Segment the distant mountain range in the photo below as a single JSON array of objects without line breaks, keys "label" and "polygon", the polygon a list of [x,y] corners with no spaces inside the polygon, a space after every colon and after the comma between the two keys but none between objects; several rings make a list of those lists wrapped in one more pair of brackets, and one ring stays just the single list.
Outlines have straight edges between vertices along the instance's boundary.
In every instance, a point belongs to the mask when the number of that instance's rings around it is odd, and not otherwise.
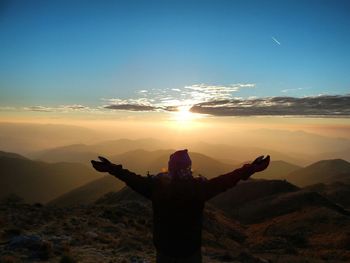
[{"label": "distant mountain range", "polygon": [[350,163],[344,160],[340,159],[331,159],[329,160],[324,160],[316,162],[308,166],[304,167],[300,167],[283,161],[279,161],[271,162],[271,164],[267,170],[258,174],[254,175],[254,178],[272,179],[288,180],[287,181],[296,185],[300,187],[321,183],[329,184],[335,182],[339,182],[350,183]]},{"label": "distant mountain range", "polygon": [[257,179],[260,178],[273,180],[276,179],[285,179],[290,173],[298,170],[302,168],[303,167],[280,160],[275,160],[277,161],[271,161],[270,165],[269,166],[265,171],[258,173],[253,176]]},{"label": "distant mountain range", "polygon": [[[154,139],[139,139],[135,140],[123,139],[107,141],[89,145],[83,144],[76,144],[52,148],[40,151],[34,152],[29,155],[30,158],[50,162],[66,161],[67,162],[80,162],[84,163],[98,155],[113,156],[136,150],[155,151],[162,151],[172,149],[172,152],[179,149],[172,143]],[[258,156],[270,154],[274,160],[283,160],[287,162],[304,165],[310,163],[312,158],[309,156],[306,157],[300,154],[287,154],[273,150],[255,147],[245,147],[222,144],[211,144],[203,142],[195,142],[187,144],[189,151],[201,153],[217,160],[223,160],[230,164],[235,164],[248,161]]]},{"label": "distant mountain range", "polygon": [[304,156],[300,154],[291,155],[278,151],[265,148],[248,146],[236,146],[228,144],[214,144],[201,142],[191,144],[189,147],[190,150],[202,153],[213,158],[220,159],[231,159],[233,163],[238,163],[250,161],[254,158],[263,155],[269,155],[273,157],[273,160],[283,160],[287,162],[299,164],[304,165],[310,162],[310,158],[304,158]]},{"label": "distant mountain range", "polygon": [[[156,174],[167,168],[167,164],[171,153],[175,151],[174,149],[149,151],[141,149],[136,149],[114,155],[83,151],[82,150],[90,147],[83,145],[72,145],[65,147],[59,148],[48,151],[42,154],[41,160],[52,162],[60,162],[64,161],[69,162],[79,162],[90,165],[90,160],[95,159],[100,155],[108,157],[113,162],[121,164],[126,168],[138,173],[145,174],[149,171],[150,173]],[[222,173],[229,172],[233,166],[219,161],[215,159],[199,153],[194,152],[190,152],[193,165],[192,167],[195,172],[211,177]]]},{"label": "distant mountain range", "polygon": [[[146,150],[135,150],[123,154],[112,156],[111,158],[114,162],[123,164],[123,167],[139,174],[146,175],[148,170],[152,174],[157,174],[167,167],[169,156],[174,150],[144,151]],[[82,203],[83,204],[91,203],[109,192],[119,190],[123,184],[117,179],[110,175],[89,183],[79,188],[75,189],[52,201],[51,204],[61,205],[76,204]],[[193,164],[193,169],[195,174],[201,174],[210,178],[211,177],[226,173],[234,169],[232,165],[225,164],[202,154],[196,153],[190,153]]]},{"label": "distant mountain range", "polygon": [[[117,179],[111,176],[103,176],[95,171],[90,165],[90,159],[86,161],[87,166],[79,163],[65,162],[52,163],[48,163],[40,161],[34,161],[14,153],[0,152],[1,192],[0,199],[12,193],[16,194],[21,197],[27,202],[44,202],[52,201],[51,204],[76,204],[93,202],[108,192],[119,190],[124,184]],[[122,163],[124,167],[132,171],[145,175],[149,171],[154,174],[161,173],[162,169],[166,169],[169,156],[174,150],[163,150],[155,151],[135,150],[121,154],[112,156],[111,160],[117,163]],[[232,170],[233,166],[221,162],[214,159],[198,153],[191,153],[194,172],[200,174],[210,177],[226,173]],[[79,148],[79,145],[73,148]]]},{"label": "distant mountain range", "polygon": [[[151,146],[141,145],[131,140],[121,140],[125,145],[121,147],[118,147],[119,141],[106,142],[106,144],[110,143],[116,147],[102,145],[86,145],[80,144],[76,145],[72,145],[50,149],[33,153],[29,155],[30,158],[49,162],[58,162],[62,161],[69,162],[77,162],[86,163],[100,155],[108,157],[116,157],[122,154],[134,151],[162,151],[170,154],[176,150],[171,148],[158,146],[150,141]],[[293,158],[287,155],[274,151],[270,151],[265,149],[251,148],[243,148],[224,145],[214,145],[203,143],[194,145],[193,147],[188,147],[189,151],[201,153],[216,160],[230,164],[236,164],[249,161],[254,158],[263,154],[270,154],[276,160],[285,160],[294,163],[309,163],[309,161],[303,161],[297,158]],[[132,143],[127,146],[128,142]]]},{"label": "distant mountain range", "polygon": [[[124,167],[132,170],[141,174],[146,174],[148,170],[152,174],[156,174],[167,169],[169,157],[175,150],[160,150],[154,151],[136,150],[113,156],[110,159],[117,163],[123,164]],[[192,162],[192,169],[195,174],[200,174],[209,178],[225,173],[229,172],[233,169],[233,165],[223,163],[213,158],[207,156],[203,154],[195,152],[189,152]]]},{"label": "distant mountain range", "polygon": [[151,151],[162,149],[168,149],[169,147],[163,142],[159,140],[153,139],[140,139],[136,140],[122,139],[117,140],[111,140],[105,141],[98,143],[89,145],[85,144],[75,144],[52,148],[49,149],[31,153],[30,158],[37,159],[49,162],[57,162],[61,161],[86,163],[100,155],[109,157],[112,156],[140,149]]},{"label": "distant mountain range", "polygon": [[27,202],[31,203],[36,202],[42,202],[44,203],[88,182],[95,180],[101,176],[90,168],[84,165],[77,163],[48,163],[29,160],[17,154],[12,153],[0,152],[0,199],[4,198],[8,195],[15,194],[22,198]]},{"label": "distant mountain range", "polygon": [[[340,159],[344,159],[350,162],[350,140],[346,138],[338,138],[321,135],[300,130],[299,131],[295,131],[272,129],[257,129],[252,131],[248,131],[244,134],[252,145],[257,145],[262,148],[272,149],[279,152],[287,152],[291,157],[309,159],[309,164],[318,160],[339,158]],[[289,162],[287,159],[281,158],[281,159]],[[291,162],[297,164],[299,162]]]},{"label": "distant mountain range", "polygon": [[34,151],[38,151],[50,147],[57,147],[62,145],[66,145],[78,143],[84,143],[99,140],[100,136],[94,131],[83,127],[70,125],[52,124],[21,123],[9,123],[0,122],[0,149],[9,152],[16,152],[28,155],[27,154]]},{"label": "distant mountain range", "polygon": [[[169,156],[174,151],[173,149],[148,151],[141,149],[132,149],[141,144],[145,147],[160,147],[161,141],[145,139],[146,140],[122,140],[105,142],[91,146],[83,145],[72,145],[53,149],[40,153],[41,159],[58,162],[59,163],[47,163],[39,161],[33,161],[15,153],[0,152],[1,166],[1,173],[8,176],[1,176],[3,191],[1,196],[14,192],[29,202],[37,201],[44,202],[51,201],[56,204],[76,204],[93,202],[108,192],[118,190],[124,185],[116,179],[110,176],[100,177],[90,165],[90,160],[95,159],[99,155],[98,151],[104,151],[111,161],[120,164],[125,168],[145,176],[149,172],[154,175],[166,169]],[[328,183],[338,182],[350,183],[350,163],[341,159],[319,161],[303,168],[297,165],[282,161],[274,160],[272,155],[271,164],[266,171],[254,175],[255,179],[285,180],[300,187],[321,183]],[[231,171],[240,166],[236,164],[228,164],[198,152],[190,152],[193,164],[192,168],[195,174],[200,174],[209,178]],[[114,147],[122,153],[112,155]],[[222,153],[229,152],[229,147]],[[213,144],[205,147],[214,147]],[[134,150],[123,152],[128,149]],[[97,152],[91,151],[97,149]],[[62,161],[71,161],[66,163]]]},{"label": "distant mountain range", "polygon": [[[322,182],[323,178],[318,176],[321,172],[329,176],[327,183],[334,182],[346,178],[346,173],[349,163],[343,160],[325,160],[303,168],[299,166],[282,161],[272,161],[268,169],[264,172],[255,174],[253,178],[260,178],[274,180],[286,180],[299,186],[310,185]],[[167,150],[147,151],[138,149],[136,150],[117,155],[111,156],[111,160],[117,163],[123,164],[123,167],[138,173],[145,175],[148,170],[151,174],[155,174],[164,169],[166,169],[169,156],[174,150]],[[52,202],[56,204],[66,204],[89,203],[97,199],[110,191],[114,191],[121,188],[121,184],[117,184],[118,179],[106,177],[75,189]],[[232,165],[226,164],[199,153],[190,153],[193,164],[193,169],[196,174],[201,174],[209,178],[226,173],[236,168],[241,165]],[[271,181],[271,185],[263,186],[265,185],[258,186],[262,189],[266,189],[282,191],[286,187],[294,188],[286,182],[278,183],[276,187]],[[85,195],[84,192],[89,192],[90,196]],[[244,191],[241,193],[244,195]],[[271,188],[273,186],[276,188]]]}]

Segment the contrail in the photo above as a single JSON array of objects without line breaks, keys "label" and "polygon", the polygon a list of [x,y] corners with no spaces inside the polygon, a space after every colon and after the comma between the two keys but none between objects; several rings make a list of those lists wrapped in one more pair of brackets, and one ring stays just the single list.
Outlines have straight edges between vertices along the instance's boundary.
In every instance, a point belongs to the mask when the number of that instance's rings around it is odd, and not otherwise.
[{"label": "contrail", "polygon": [[273,41],[279,45],[281,45],[281,44],[275,37],[271,37]]}]

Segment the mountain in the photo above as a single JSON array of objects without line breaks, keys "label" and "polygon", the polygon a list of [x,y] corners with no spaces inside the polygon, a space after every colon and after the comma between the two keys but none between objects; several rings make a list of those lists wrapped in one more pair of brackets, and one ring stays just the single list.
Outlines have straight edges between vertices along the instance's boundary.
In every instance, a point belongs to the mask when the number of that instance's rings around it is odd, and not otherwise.
[{"label": "mountain", "polygon": [[333,202],[341,205],[346,208],[350,208],[350,184],[346,184],[341,182],[333,182],[335,183],[325,184],[321,183],[305,187],[304,189],[309,191],[313,191],[317,192],[331,200]]},{"label": "mountain", "polygon": [[135,140],[125,139],[121,139],[117,140],[111,140],[89,145],[85,144],[75,144],[59,147],[49,149],[37,152],[32,153],[30,156],[34,159],[38,159],[43,161],[52,162],[66,161],[67,162],[77,162],[86,163],[100,155],[105,156],[109,156],[118,155],[129,151],[133,151],[139,149],[143,149],[151,151],[166,147],[165,147],[163,142],[155,139],[139,139]]},{"label": "mountain", "polygon": [[260,179],[258,180],[252,179],[254,180],[243,181],[239,183],[234,187],[219,195],[210,200],[210,203],[226,212],[227,214],[234,215],[236,214],[236,210],[241,206],[247,203],[269,196],[274,196],[278,194],[292,192],[297,191],[299,188],[293,185],[286,181],[278,180],[264,180]]},{"label": "mountain", "polygon": [[[167,168],[167,162],[169,158],[170,154],[176,150],[164,150],[148,151],[141,149],[137,149],[120,154],[111,156],[111,160],[115,163],[122,164],[124,168],[128,169],[137,173],[145,175],[148,171],[152,174],[156,174]],[[165,161],[157,162],[155,161],[163,157],[167,160]]]},{"label": "mountain", "polygon": [[96,147],[99,152],[105,153],[109,155],[114,155],[123,153],[139,149],[143,149],[149,151],[153,151],[161,149],[166,149],[171,148],[167,142],[160,140],[152,138],[145,138],[141,139],[137,139],[133,140],[129,139],[123,139],[104,141],[94,145],[94,147]]},{"label": "mountain", "polygon": [[[192,161],[192,170],[195,174],[199,174],[208,178],[211,178],[223,174],[227,173],[231,171],[236,168],[232,165],[221,162],[215,159],[200,153],[196,152],[191,152],[190,150],[189,154]],[[150,171],[155,172],[160,171],[163,169],[167,168],[169,158],[170,154],[174,152],[173,150],[158,156],[150,164]],[[148,151],[146,154],[150,154]]]},{"label": "mountain", "polygon": [[271,220],[276,217],[292,213],[296,211],[300,211],[314,207],[321,207],[329,209],[346,216],[350,216],[350,212],[344,209],[318,193],[307,191],[296,191],[294,192],[267,196],[241,205],[230,211],[230,214],[241,222],[249,224],[262,222],[267,220]]},{"label": "mountain", "polygon": [[[113,162],[123,164],[123,167],[137,173],[145,176],[148,171],[152,174],[158,174],[162,169],[166,169],[169,156],[175,150],[162,150],[154,151],[137,150],[110,157]],[[61,205],[84,204],[91,203],[109,192],[119,190],[124,184],[112,176],[107,176],[88,183],[61,196],[52,201],[50,204]],[[230,165],[222,163],[204,155],[190,152],[193,165],[194,174],[201,174],[210,178],[211,177],[226,173],[235,168]]]},{"label": "mountain", "polygon": [[99,140],[101,136],[99,135],[93,130],[82,127],[70,125],[52,124],[17,123],[8,123],[0,122],[0,149],[5,151],[22,153],[26,155],[34,151],[39,151],[48,147],[52,148],[75,143],[86,143]]},{"label": "mountain", "polygon": [[[141,174],[145,174],[149,171],[154,174],[158,173],[167,168],[169,157],[175,150],[171,149],[150,151],[141,149],[137,149],[121,153],[121,154],[110,155],[110,151],[105,154],[95,147],[84,145],[72,145],[68,146],[52,149],[42,153],[41,154],[39,159],[52,162],[62,161],[79,162],[86,164],[90,164],[90,159],[96,159],[100,155],[108,157],[113,162],[122,164],[125,168]],[[195,172],[210,177],[231,171],[234,167],[233,166],[216,160],[212,158],[196,152],[189,152],[192,162],[192,167]],[[140,140],[136,141],[126,140],[120,140],[114,144],[118,144],[125,141],[132,142],[129,148],[137,142],[144,142],[144,145],[151,141],[145,140],[147,141]],[[110,149],[115,149],[111,144]],[[125,150],[126,146],[124,145],[123,149]]]},{"label": "mountain", "polygon": [[8,154],[7,152],[6,156],[2,155],[0,158],[0,199],[4,198],[8,195],[15,194],[22,198],[27,202],[46,202],[63,194],[64,193],[82,185],[99,177],[99,174],[89,167],[76,163],[49,163],[34,161],[20,157],[18,159],[16,154]]},{"label": "mountain", "polygon": [[262,222],[266,220],[270,220],[276,217],[305,209],[308,207],[325,207],[345,215],[350,215],[350,213],[328,199],[316,192],[302,190],[291,184],[286,181],[272,180],[251,180],[251,181],[240,183],[235,187],[221,194],[210,201],[214,205],[224,211],[229,215],[239,220],[240,222],[249,224]]},{"label": "mountain", "polygon": [[349,148],[341,150],[338,149],[337,151],[329,152],[320,153],[320,158],[318,159],[343,159],[349,162],[350,162],[350,145]]},{"label": "mountain", "polygon": [[[272,150],[268,148],[253,147],[252,144],[245,146],[225,144],[214,144],[202,142],[197,142],[199,143],[194,143],[189,146],[191,151],[199,152],[216,159],[231,159],[236,161],[234,162],[245,162],[250,161],[261,155],[270,155],[273,160],[283,160],[292,163],[303,165],[309,163],[309,158],[305,160],[304,156],[300,154],[296,154],[290,155],[285,153],[281,151]],[[254,145],[259,145],[258,143]]]},{"label": "mountain", "polygon": [[281,179],[286,179],[288,174],[302,168],[302,167],[283,161],[271,161],[268,168],[264,171],[253,175],[253,178],[259,179],[266,179],[273,180],[278,179],[283,180]]},{"label": "mountain", "polygon": [[89,146],[84,144],[72,144],[74,145],[69,145],[55,148],[34,153],[30,154],[31,158],[47,162],[77,162],[85,164],[89,164],[91,160],[102,154],[98,154],[96,150]]},{"label": "mountain", "polygon": [[0,152],[0,158],[4,157],[11,158],[24,159],[28,159],[23,156],[16,153],[1,151]]},{"label": "mountain", "polygon": [[338,181],[343,182],[350,182],[350,163],[344,160],[340,159],[334,159],[332,160],[325,160],[319,161],[308,166],[304,168],[302,168],[290,173],[286,178],[286,179],[292,183],[302,187],[303,186],[315,184],[320,183],[329,183]]},{"label": "mountain", "polygon": [[[259,129],[257,130],[247,131],[246,136],[252,145],[257,145],[262,148],[272,149],[277,151],[284,152],[288,149],[289,155],[294,157],[306,159],[309,161],[315,162],[316,160],[325,159],[323,153],[332,152],[337,152],[341,153],[350,149],[350,140],[346,138],[329,137],[300,130],[296,131],[272,129]],[[330,158],[335,158],[335,156],[331,154]],[[278,158],[280,159],[288,161],[286,158]],[[343,159],[347,155],[341,155]],[[291,162],[293,163],[300,164],[297,162]]]},{"label": "mountain", "polygon": [[266,220],[256,224],[250,225],[247,229],[247,238],[245,243],[253,253],[260,254],[264,254],[265,258],[275,262],[276,256],[283,262],[349,262],[350,258],[350,254],[348,250],[350,245],[349,232],[350,234],[350,217],[328,207],[314,205],[316,206],[301,206],[298,210],[275,217],[271,220]]},{"label": "mountain", "polygon": [[[126,139],[111,140],[93,144],[75,144],[52,148],[35,152],[29,155],[32,159],[36,159],[49,162],[56,162],[60,161],[73,162],[83,162],[96,156],[101,155],[109,157],[122,154],[128,152],[138,150],[152,151],[174,149],[183,149],[178,142],[167,142],[155,139],[147,138],[134,140]],[[268,153],[272,158],[272,160],[283,160],[287,162],[304,165],[310,163],[310,158],[300,154],[287,154],[281,151],[272,150],[267,148],[252,147],[251,145],[245,146],[239,146],[227,144],[216,144],[201,142],[188,142],[186,147],[189,151],[201,153],[216,160],[228,160],[226,162],[232,164],[250,161],[263,154],[267,155]]]}]

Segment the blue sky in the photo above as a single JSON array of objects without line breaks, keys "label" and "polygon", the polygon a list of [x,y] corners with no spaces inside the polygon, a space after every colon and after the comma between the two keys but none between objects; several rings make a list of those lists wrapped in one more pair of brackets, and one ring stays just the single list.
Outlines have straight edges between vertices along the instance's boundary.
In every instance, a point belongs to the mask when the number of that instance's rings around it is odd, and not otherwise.
[{"label": "blue sky", "polygon": [[254,85],[254,88],[239,88],[231,93],[233,97],[247,97],[288,96],[299,97],[323,94],[343,95],[349,93],[350,81],[350,1],[344,1],[62,1],[4,1],[0,5],[0,106],[31,106],[38,105],[51,106],[69,104],[96,106],[103,104],[102,99],[139,99],[141,89],[155,96],[165,90],[178,89],[199,84],[226,87],[243,84]]}]

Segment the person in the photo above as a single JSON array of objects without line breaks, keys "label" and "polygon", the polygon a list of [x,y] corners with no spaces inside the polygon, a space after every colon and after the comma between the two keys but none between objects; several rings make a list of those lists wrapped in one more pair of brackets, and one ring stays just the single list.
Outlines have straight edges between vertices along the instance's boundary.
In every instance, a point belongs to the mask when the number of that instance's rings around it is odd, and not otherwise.
[{"label": "person", "polygon": [[157,263],[198,263],[202,262],[201,248],[203,212],[205,202],[219,194],[233,187],[241,180],[246,180],[256,172],[264,171],[268,166],[270,161],[270,156],[265,157],[261,156],[255,159],[252,163],[244,165],[240,168],[226,174],[221,175],[211,179],[207,179],[201,176],[195,178],[192,174],[191,167],[192,163],[187,150],[187,149],[174,152],[171,156],[168,163],[168,172],[159,174],[154,176],[141,176],[123,168],[122,165],[117,165],[112,163],[104,157],[99,157],[100,161],[91,161],[94,168],[100,172],[107,172],[126,183],[133,190],[152,201],[153,213],[153,240],[157,253]]}]

